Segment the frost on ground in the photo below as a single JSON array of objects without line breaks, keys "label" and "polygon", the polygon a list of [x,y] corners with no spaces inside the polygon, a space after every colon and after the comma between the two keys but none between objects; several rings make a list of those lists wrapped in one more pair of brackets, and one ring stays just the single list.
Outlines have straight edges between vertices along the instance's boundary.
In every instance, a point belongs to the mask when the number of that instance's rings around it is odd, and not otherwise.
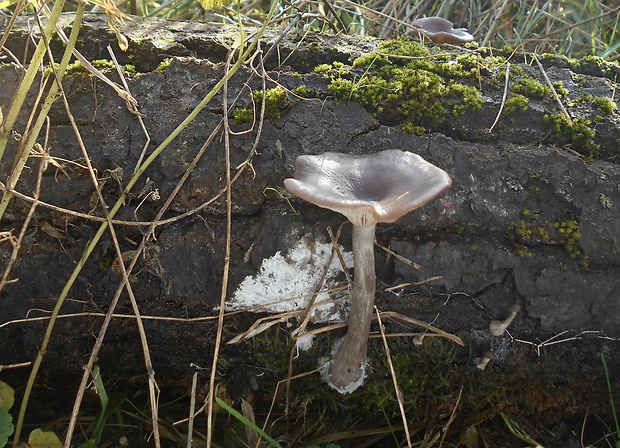
[{"label": "frost on ground", "polygon": [[[339,259],[334,255],[331,262],[329,262],[333,244],[323,243],[307,238],[302,238],[297,245],[290,249],[286,255],[279,252],[263,261],[258,273],[254,276],[249,276],[245,278],[234,293],[227,305],[227,310],[245,310],[259,312],[279,313],[303,309],[307,304],[311,297],[299,297],[313,293],[329,263],[328,270],[321,291],[337,287],[336,277],[343,272]],[[312,315],[313,320],[324,322],[338,320],[343,320],[339,314],[340,307],[331,303],[326,304],[315,308]],[[350,269],[353,265],[353,254],[340,248],[345,264]],[[326,293],[320,293],[316,299],[315,304],[329,300],[330,296]]]}]

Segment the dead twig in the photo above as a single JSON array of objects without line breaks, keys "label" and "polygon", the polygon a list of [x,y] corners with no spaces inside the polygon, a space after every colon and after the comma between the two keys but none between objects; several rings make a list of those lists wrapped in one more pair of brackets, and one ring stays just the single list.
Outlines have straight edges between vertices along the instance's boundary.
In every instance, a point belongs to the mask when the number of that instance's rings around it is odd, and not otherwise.
[{"label": "dead twig", "polygon": [[496,116],[495,120],[489,129],[486,130],[487,133],[491,133],[499,121],[502,115],[505,105],[507,97],[508,87],[509,89],[510,71],[510,62],[506,62],[505,78],[505,82],[503,94],[501,102],[500,107]]}]

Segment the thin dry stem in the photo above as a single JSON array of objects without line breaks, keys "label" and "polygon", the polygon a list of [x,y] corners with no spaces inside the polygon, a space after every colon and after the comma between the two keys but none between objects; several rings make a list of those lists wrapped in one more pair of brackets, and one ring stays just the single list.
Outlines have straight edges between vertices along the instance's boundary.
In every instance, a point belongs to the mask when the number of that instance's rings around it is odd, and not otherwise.
[{"label": "thin dry stem", "polygon": [[[150,135],[147,129],[143,119],[144,114],[136,114],[142,130],[145,133],[146,141],[144,145],[134,169],[133,174],[135,174],[141,165],[151,140]],[[107,49],[115,66],[117,72],[125,90],[131,97],[131,92],[128,85],[124,75],[123,71],[118,63],[112,47],[108,44]],[[137,108],[137,102],[136,105]]]},{"label": "thin dry stem", "polygon": [[195,415],[196,395],[198,372],[194,372],[192,377],[192,381],[190,399],[190,405],[188,421],[187,438],[187,448],[192,448],[194,419]]},{"label": "thin dry stem", "polygon": [[561,110],[570,126],[574,125],[573,124],[573,120],[568,111],[565,107],[556,90],[553,84],[549,78],[545,70],[540,61],[535,53],[532,53],[533,56],[547,84],[550,88],[553,95],[560,109]]},{"label": "thin dry stem", "polygon": [[510,66],[510,62],[506,62],[505,78],[505,82],[503,94],[499,110],[495,119],[492,125],[486,132],[491,133],[499,121],[502,115],[505,105],[507,97],[507,94],[509,86]]},{"label": "thin dry stem", "polygon": [[[153,368],[146,334],[136,298],[130,283],[129,276],[125,264],[121,261],[119,265],[123,279],[120,289],[126,288],[134,312],[144,356],[148,379],[154,442],[157,448],[161,446],[158,421],[158,388],[154,378],[155,373]],[[123,260],[122,252],[114,226],[108,213],[108,208],[103,197],[95,171],[91,163],[90,158],[72,113],[66,95],[60,83],[59,90],[64,106],[82,152],[92,182],[102,209],[106,217],[108,228],[118,259]],[[76,398],[71,420],[65,440],[65,447],[69,447],[72,442],[73,430],[84,392],[96,358],[91,355]],[[137,257],[132,261],[135,265]]]},{"label": "thin dry stem", "polygon": [[300,322],[297,327],[292,333],[293,340],[303,334],[311,317],[311,311],[314,307],[315,302],[322,289],[324,282],[336,252],[344,270],[348,277],[348,270],[338,247],[338,241],[343,226],[344,224],[339,227],[335,238],[330,229],[328,229],[332,242],[332,250],[321,277],[317,283],[300,318]]},{"label": "thin dry stem", "polygon": [[8,279],[13,266],[17,260],[17,257],[20,250],[31,220],[34,218],[38,203],[42,180],[42,176],[48,164],[47,159],[42,158],[39,164],[39,168],[37,174],[37,178],[34,195],[34,200],[22,225],[20,233],[17,239],[11,240],[13,248],[9,259],[7,263],[1,280],[0,281],[0,293],[6,284],[14,282]]},{"label": "thin dry stem", "polygon": [[398,385],[398,381],[391,357],[391,353],[385,332],[385,328],[381,319],[381,313],[375,305],[374,307],[377,317],[386,355],[386,360],[388,364],[397,400],[405,432],[408,447],[412,448],[410,431],[409,433],[408,421],[404,407],[404,401],[402,393]]},{"label": "thin dry stem", "polygon": [[[232,231],[232,203],[231,180],[230,141],[228,122],[228,76],[225,77],[226,81],[223,87],[223,109],[224,115],[223,119],[224,133],[226,184],[226,234],[225,251],[220,300],[220,308],[218,317],[212,364],[209,381],[209,387],[207,399],[207,408],[206,412],[207,416],[206,428],[207,432],[207,440],[206,445],[210,448],[213,435],[213,410],[215,398],[215,383],[217,372],[217,367],[222,337],[226,301],[230,268],[230,262]],[[231,62],[234,56],[234,51],[230,51],[226,65],[226,73],[230,70]]]}]

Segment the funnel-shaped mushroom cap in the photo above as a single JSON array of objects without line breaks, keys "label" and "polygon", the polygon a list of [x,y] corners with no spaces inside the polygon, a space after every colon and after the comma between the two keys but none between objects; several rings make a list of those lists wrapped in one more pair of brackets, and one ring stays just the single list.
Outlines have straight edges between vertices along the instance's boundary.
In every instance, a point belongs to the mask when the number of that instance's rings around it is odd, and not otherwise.
[{"label": "funnel-shaped mushroom cap", "polygon": [[420,18],[413,21],[412,25],[424,34],[434,43],[441,44],[445,43],[458,44],[470,42],[474,40],[474,37],[464,28],[453,28],[453,24],[449,20],[439,17],[429,17],[427,18]]},{"label": "funnel-shaped mushroom cap", "polygon": [[344,214],[354,225],[365,227],[381,222],[389,223],[397,220],[407,213],[425,204],[450,186],[452,182],[448,174],[416,154],[400,150],[387,150],[378,153],[367,155],[350,155],[330,152],[317,155],[302,155],[296,159],[294,178],[285,179],[284,186],[289,192],[311,203]]}]

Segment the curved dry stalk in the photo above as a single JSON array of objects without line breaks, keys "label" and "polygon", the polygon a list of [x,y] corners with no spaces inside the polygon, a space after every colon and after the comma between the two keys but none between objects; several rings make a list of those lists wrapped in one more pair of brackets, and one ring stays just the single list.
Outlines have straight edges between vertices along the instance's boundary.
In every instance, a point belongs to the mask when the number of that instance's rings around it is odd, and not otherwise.
[{"label": "curved dry stalk", "polygon": [[16,239],[11,241],[13,248],[1,279],[0,280],[0,292],[2,291],[5,285],[14,281],[8,279],[13,266],[17,260],[17,256],[21,247],[21,245],[25,237],[30,222],[34,216],[37,208],[40,192],[42,180],[42,176],[47,166],[47,159],[41,158],[39,165],[39,169],[37,175],[37,179],[34,194],[34,200],[24,221],[20,233]]},{"label": "curved dry stalk", "polygon": [[[152,411],[154,439],[156,448],[160,446],[159,428],[157,414],[157,398],[158,388],[155,382],[150,352],[143,324],[133,289],[130,285],[128,274],[122,261],[120,267],[123,278],[135,315],[144,354],[149,380],[149,395]],[[118,259],[122,259],[122,253],[114,227],[107,212],[107,206],[103,197],[96,174],[72,113],[60,81],[57,76],[56,80],[64,106],[82,152],[93,185],[107,220],[108,227]],[[28,380],[34,380],[38,366],[37,361],[42,358],[49,341],[56,317],[61,307],[57,305],[52,313],[47,332],[33,369],[34,375]],[[20,415],[23,408],[24,414],[30,391],[27,386]],[[72,437],[68,435],[65,441],[65,446],[70,446]],[[90,377],[92,367],[86,371]]]},{"label": "curved dry stalk", "polygon": [[[33,55],[29,62],[31,62],[22,81],[18,89],[0,130],[0,161],[4,154],[10,133],[14,126],[22,106],[38,72],[40,64],[42,63],[46,50],[46,43],[53,33],[55,26],[64,7],[65,0],[59,0],[55,3],[46,27],[43,31],[41,38]],[[3,209],[0,208],[0,219],[3,214]]]},{"label": "curved dry stalk", "polygon": [[[254,50],[266,26],[266,22],[255,36],[252,42],[243,54],[199,105],[194,110],[165,140],[147,159],[134,174],[127,187],[111,212],[116,212],[124,200],[126,195],[147,167],[159,154],[197,115],[215,94],[238,69]],[[74,431],[78,414],[89,377],[89,373],[100,349],[115,308],[126,281],[123,281],[119,287],[111,304],[90,356],[82,378],[82,381],[75,400],[66,441],[70,440],[69,433]],[[160,209],[153,222],[150,229],[142,240],[140,245],[127,270],[130,274],[135,265],[145,245],[148,236],[154,235],[155,227],[161,224],[161,218],[204,153],[223,125],[223,119],[215,128],[178,183],[166,202]],[[230,185],[239,178],[243,172],[245,164],[235,175],[227,185],[210,203],[221,196],[225,191],[230,191]],[[254,155],[258,142],[258,137],[248,157],[248,160]],[[154,427],[157,426],[154,413]],[[205,203],[199,208],[205,208]],[[243,93],[239,92],[238,98]],[[107,223],[103,223],[103,229]],[[182,216],[191,215],[186,213]]]},{"label": "curved dry stalk", "polygon": [[[150,144],[151,138],[149,134],[143,119],[144,114],[135,114],[146,137],[146,141],[141,152],[133,172],[134,174],[140,165],[141,165],[147,149]],[[125,90],[131,97],[131,93],[123,72],[118,62],[111,46],[109,44],[107,48],[109,55],[110,53],[111,58],[115,65],[117,72]]]},{"label": "curved dry stalk", "polygon": [[503,94],[499,110],[493,123],[490,128],[485,131],[491,133],[499,121],[502,115],[505,105],[507,97],[507,94],[509,86],[510,74],[510,62],[506,62],[505,78],[505,82]]},{"label": "curved dry stalk", "polygon": [[[2,158],[10,135],[25,100],[45,55],[49,50],[49,39],[64,5],[64,0],[59,0],[54,6],[47,25],[42,34],[29,66],[11,105],[0,130],[0,161]],[[48,112],[55,99],[58,88],[57,83],[52,85],[39,114],[34,129],[30,130],[28,138],[21,147],[22,151],[17,157],[15,166],[11,173],[7,182],[9,187],[14,187],[17,183],[30,152],[33,147],[40,130],[43,126]],[[68,43],[58,68],[61,79],[69,62],[72,50],[75,45],[79,31],[83,7],[77,10],[71,35],[72,39]],[[12,197],[5,192],[0,203],[0,219],[1,219]]]},{"label": "curved dry stalk", "polygon": [[[231,241],[232,241],[232,201],[231,178],[230,143],[230,139],[228,115],[228,79],[223,85],[223,120],[224,134],[226,189],[226,225],[225,250],[220,301],[213,358],[209,382],[209,387],[206,402],[207,406],[206,413],[207,418],[206,422],[207,436],[206,446],[210,448],[213,434],[213,410],[215,399],[215,382],[217,371],[217,367],[222,338],[224,319],[225,307],[230,269]],[[230,69],[230,65],[234,55],[234,51],[229,51],[228,59],[226,65],[225,74]]]}]

